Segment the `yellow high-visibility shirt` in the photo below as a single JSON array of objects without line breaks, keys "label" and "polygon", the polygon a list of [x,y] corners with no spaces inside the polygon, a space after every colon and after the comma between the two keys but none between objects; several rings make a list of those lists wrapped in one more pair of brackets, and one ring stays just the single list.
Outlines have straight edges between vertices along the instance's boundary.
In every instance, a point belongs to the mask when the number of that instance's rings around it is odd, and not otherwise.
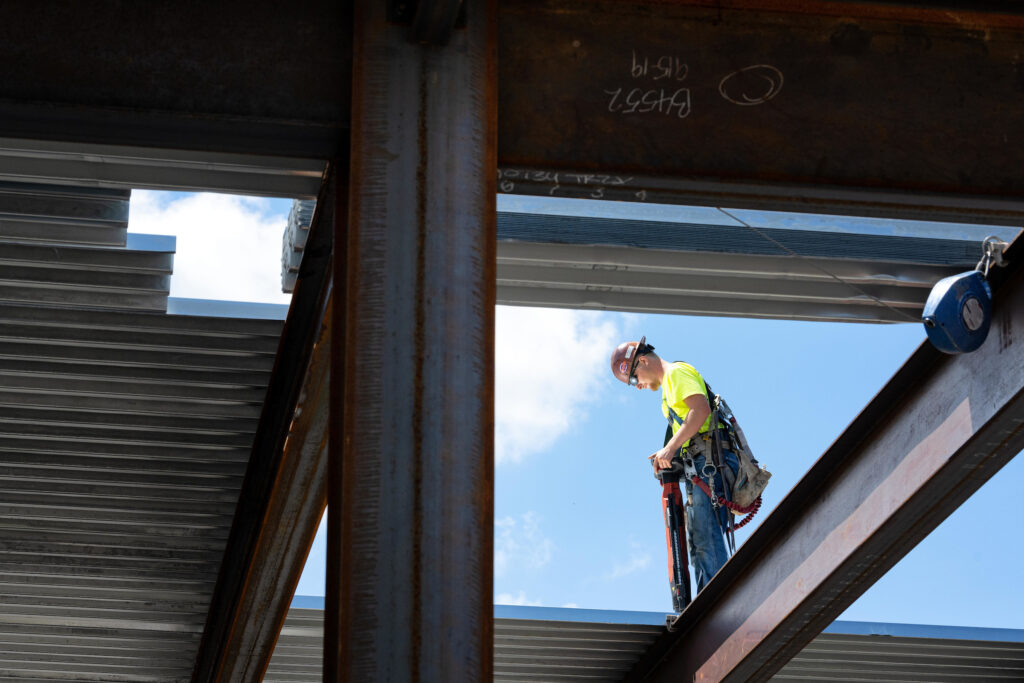
[{"label": "yellow high-visibility shirt", "polygon": [[[685,420],[690,410],[684,401],[687,397],[698,394],[708,398],[706,384],[697,370],[686,362],[674,362],[670,371],[665,376],[662,383],[662,411],[665,418],[669,420],[669,406],[678,415],[681,420]],[[707,432],[710,427],[711,416],[710,414],[697,433]],[[676,433],[680,426],[672,420],[672,434]],[[689,444],[688,440],[683,447]]]}]

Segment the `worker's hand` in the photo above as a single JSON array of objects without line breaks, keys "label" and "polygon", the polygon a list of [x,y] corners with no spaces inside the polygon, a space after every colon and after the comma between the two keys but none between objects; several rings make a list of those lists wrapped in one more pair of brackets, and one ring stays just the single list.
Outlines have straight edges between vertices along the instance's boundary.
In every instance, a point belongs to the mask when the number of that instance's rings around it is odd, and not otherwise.
[{"label": "worker's hand", "polygon": [[656,473],[661,470],[671,468],[671,462],[673,454],[670,450],[663,448],[649,456]]}]

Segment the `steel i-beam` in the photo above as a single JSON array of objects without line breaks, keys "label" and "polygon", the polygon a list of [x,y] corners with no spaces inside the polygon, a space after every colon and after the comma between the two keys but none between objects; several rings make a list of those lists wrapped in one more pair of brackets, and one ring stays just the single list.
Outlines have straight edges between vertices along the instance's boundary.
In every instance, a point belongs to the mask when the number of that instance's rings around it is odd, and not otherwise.
[{"label": "steel i-beam", "polygon": [[344,234],[345,300],[343,330],[333,338],[345,340],[342,395],[332,408],[333,419],[343,421],[342,440],[330,439],[332,470],[328,524],[328,580],[338,589],[326,603],[325,680],[370,681],[490,681],[492,670],[493,356],[495,288],[496,78],[496,7],[491,0],[467,2],[465,28],[454,27],[445,46],[411,43],[410,27],[387,22],[387,3],[364,0],[355,3],[349,222]]},{"label": "steel i-beam", "polygon": [[682,203],[862,215],[1019,224],[1024,208],[1019,112],[1024,105],[1020,48],[1024,32],[1024,18],[1011,3],[964,3],[957,11],[911,3],[768,0],[504,0],[500,6],[500,192],[658,203]]},{"label": "steel i-beam", "polygon": [[654,647],[626,681],[765,681],[1024,447],[1024,243],[1018,241],[1007,255],[1012,265],[1005,271],[994,269],[990,278],[997,287],[992,330],[985,344],[973,354],[945,356],[925,342],[795,487],[675,623],[675,630]]}]

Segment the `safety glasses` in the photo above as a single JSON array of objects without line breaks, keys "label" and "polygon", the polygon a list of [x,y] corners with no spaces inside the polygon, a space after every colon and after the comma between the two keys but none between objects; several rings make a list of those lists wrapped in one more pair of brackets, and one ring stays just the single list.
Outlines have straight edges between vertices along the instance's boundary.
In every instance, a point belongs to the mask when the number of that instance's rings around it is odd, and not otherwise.
[{"label": "safety glasses", "polygon": [[638,385],[638,379],[636,375],[636,371],[639,359],[641,355],[645,355],[647,351],[645,342],[647,337],[643,336],[635,349],[628,376],[628,385],[634,387]]}]

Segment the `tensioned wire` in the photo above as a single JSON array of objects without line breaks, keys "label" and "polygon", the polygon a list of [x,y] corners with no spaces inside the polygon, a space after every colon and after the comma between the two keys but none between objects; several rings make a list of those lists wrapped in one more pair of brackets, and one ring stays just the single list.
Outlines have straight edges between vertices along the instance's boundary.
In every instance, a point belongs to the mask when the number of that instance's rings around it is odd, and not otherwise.
[{"label": "tensioned wire", "polygon": [[913,322],[921,322],[920,319],[890,305],[854,284],[846,281],[830,272],[816,263],[799,254],[770,236],[763,231],[744,221],[721,207],[714,207],[720,212],[748,228],[766,240],[774,244],[794,257],[807,261],[811,266],[840,283],[873,300],[880,305],[893,311]]}]

